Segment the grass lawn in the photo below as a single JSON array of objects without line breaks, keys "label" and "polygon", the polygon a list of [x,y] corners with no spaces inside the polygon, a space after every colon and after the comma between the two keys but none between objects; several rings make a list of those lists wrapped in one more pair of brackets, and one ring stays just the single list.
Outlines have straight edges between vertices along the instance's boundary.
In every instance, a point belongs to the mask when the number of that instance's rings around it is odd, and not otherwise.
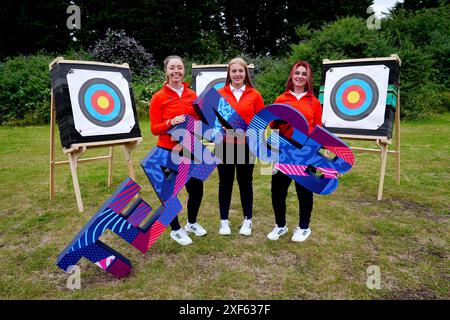
[{"label": "grass lawn", "polygon": [[[134,272],[127,278],[118,280],[85,259],[80,260],[81,289],[72,291],[65,287],[69,275],[55,266],[56,258],[128,174],[121,148],[116,148],[113,187],[107,187],[107,162],[79,164],[79,177],[85,212],[78,213],[69,166],[59,166],[56,170],[56,199],[49,201],[49,126],[15,127],[0,127],[0,289],[0,299],[404,299],[449,299],[450,267],[449,259],[450,165],[450,112],[427,121],[402,123],[401,170],[401,185],[395,185],[395,157],[388,158],[383,201],[376,200],[380,162],[378,155],[356,153],[356,166],[341,178],[337,191],[329,196],[316,195],[311,224],[312,236],[304,243],[291,243],[292,230],[298,222],[298,212],[294,186],[289,187],[287,224],[290,230],[288,235],[275,242],[265,239],[275,223],[270,200],[270,176],[260,174],[260,166],[254,170],[254,229],[250,238],[238,235],[242,214],[236,182],[233,196],[231,213],[232,235],[226,238],[218,234],[218,175],[215,171],[205,183],[205,194],[198,220],[209,232],[207,236],[193,239],[193,245],[184,248],[171,240],[167,229],[145,256],[113,234],[104,235],[104,241],[131,260]],[[158,201],[139,163],[155,143],[155,138],[151,136],[148,121],[140,121],[145,141],[133,153],[137,183],[142,187],[141,196],[156,209]],[[366,285],[367,267],[377,265],[381,272],[381,289],[369,290]],[[374,147],[373,143],[349,141],[350,146]],[[107,154],[106,149],[89,150],[85,156]],[[56,154],[66,161],[58,141]],[[183,189],[179,196],[185,204],[186,194]],[[180,215],[183,225],[186,217],[185,209]]]}]

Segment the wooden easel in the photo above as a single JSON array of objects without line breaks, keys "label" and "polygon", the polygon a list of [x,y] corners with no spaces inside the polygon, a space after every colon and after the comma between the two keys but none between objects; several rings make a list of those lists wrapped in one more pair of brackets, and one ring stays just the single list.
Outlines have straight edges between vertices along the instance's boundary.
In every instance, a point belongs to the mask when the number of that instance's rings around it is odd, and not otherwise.
[{"label": "wooden easel", "polygon": [[[64,165],[69,164],[72,176],[74,190],[79,211],[80,212],[84,211],[81,195],[77,172],[78,163],[108,160],[109,164],[108,173],[108,186],[111,186],[112,182],[113,148],[115,146],[122,145],[130,177],[135,180],[134,170],[132,164],[131,151],[137,148],[142,141],[142,137],[138,137],[118,140],[105,141],[73,144],[68,148],[63,148],[63,152],[68,155],[69,160],[63,161],[55,161],[55,128],[56,120],[55,101],[52,87],[51,96],[50,141],[50,200],[54,199],[55,195],[55,167],[58,165]],[[109,147],[109,154],[104,156],[95,157],[80,159],[81,156],[86,152],[88,148],[98,148],[100,147]],[[64,59],[60,57],[57,58],[49,64],[50,71],[53,65],[53,64]],[[81,61],[85,64],[89,64],[89,62]]]},{"label": "wooden easel", "polygon": [[[392,140],[385,136],[371,136],[343,134],[336,134],[339,138],[358,140],[375,141],[378,149],[367,148],[351,147],[350,148],[361,153],[379,153],[381,157],[380,173],[377,200],[381,202],[383,192],[387,158],[388,154],[392,154],[396,157],[395,181],[398,186],[400,183],[400,90],[399,88],[397,97],[394,128],[395,150],[388,150],[388,146],[392,144]],[[370,58],[366,59],[356,59],[359,61],[371,61],[384,60],[387,58]],[[394,53],[390,58],[396,59],[401,66],[401,59]],[[342,60],[342,62],[349,62],[355,60]],[[324,62],[331,62],[327,59],[324,59]]]},{"label": "wooden easel", "polygon": [[393,154],[396,158],[396,171],[395,179],[398,186],[400,183],[400,95],[399,93],[397,103],[397,108],[395,118],[394,130],[395,146],[395,150],[388,150],[388,146],[392,144],[392,139],[388,139],[387,137],[365,136],[350,135],[340,134],[336,134],[338,137],[346,139],[363,140],[371,141],[375,140],[375,142],[378,147],[378,149],[351,147],[350,148],[361,153],[380,153],[381,159],[380,173],[377,200],[381,202],[383,192],[387,158],[387,154]]}]

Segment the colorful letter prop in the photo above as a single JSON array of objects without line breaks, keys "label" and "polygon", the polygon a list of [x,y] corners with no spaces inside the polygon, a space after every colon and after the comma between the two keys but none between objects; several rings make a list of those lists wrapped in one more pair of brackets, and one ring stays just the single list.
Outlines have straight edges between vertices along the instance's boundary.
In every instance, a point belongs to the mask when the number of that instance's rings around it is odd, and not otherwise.
[{"label": "colorful letter prop", "polygon": [[[108,229],[115,233],[143,253],[146,253],[183,207],[177,197],[178,193],[192,177],[205,181],[221,161],[202,144],[200,138],[219,144],[223,139],[225,128],[247,130],[247,137],[250,149],[263,160],[275,162],[275,167],[314,192],[324,194],[331,193],[337,186],[336,173],[344,173],[350,169],[354,161],[353,153],[344,143],[320,127],[316,127],[308,138],[308,124],[299,112],[287,105],[270,105],[257,114],[248,127],[246,123],[215,89],[211,88],[201,94],[195,102],[194,107],[200,120],[187,116],[186,121],[169,131],[173,139],[180,142],[178,151],[171,151],[158,147],[153,148],[140,163],[160,201],[161,205],[149,219],[140,226],[153,209],[139,197],[123,215],[123,210],[139,192],[140,188],[131,178],[126,179],[60,255],[57,261],[59,267],[66,270],[84,257],[93,262],[106,271],[119,278],[127,276],[131,271],[131,264],[129,260],[99,240],[102,234]],[[269,122],[276,119],[287,120],[294,126],[293,142],[273,133],[266,143],[263,133]],[[329,159],[318,152],[323,147],[338,155],[333,159]],[[279,140],[279,158],[274,149],[267,148],[268,144],[276,145],[275,140]],[[308,168],[316,168],[325,175],[319,178],[310,172]]]},{"label": "colorful letter prop", "polygon": [[181,204],[175,199],[170,199],[165,202],[165,206],[158,209],[142,228],[138,226],[148,215],[152,209],[145,201],[139,198],[132,204],[125,214],[121,214],[123,210],[139,192],[140,188],[133,180],[127,178],[97,212],[92,218],[60,255],[57,260],[57,265],[64,270],[75,264],[83,257],[93,262],[101,268],[119,278],[127,276],[131,271],[131,264],[129,260],[99,240],[99,239],[108,228],[143,253],[147,252],[150,247],[156,240],[173,218],[181,209]]},{"label": "colorful letter prop", "polygon": [[[338,182],[336,174],[348,172],[354,163],[354,155],[350,148],[342,141],[321,127],[316,126],[308,137],[308,123],[301,113],[289,105],[281,104],[273,104],[266,107],[253,117],[247,131],[247,137],[250,150],[258,157],[265,161],[274,162],[274,167],[293,179],[306,188],[318,194],[329,194],[337,188]],[[294,129],[291,141],[275,133],[271,134],[266,143],[263,132],[272,120],[283,120],[289,122]],[[274,140],[278,142],[277,151],[279,155],[277,160],[273,161],[273,154],[266,144]],[[332,160],[318,152],[322,147],[327,149],[336,155]],[[315,175],[314,169],[324,173],[319,177]]]}]

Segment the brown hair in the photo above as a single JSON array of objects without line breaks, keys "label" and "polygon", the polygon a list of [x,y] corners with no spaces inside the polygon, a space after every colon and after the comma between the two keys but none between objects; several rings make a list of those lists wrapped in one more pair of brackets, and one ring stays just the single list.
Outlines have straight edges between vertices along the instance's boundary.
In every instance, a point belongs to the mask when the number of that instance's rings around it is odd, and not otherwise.
[{"label": "brown hair", "polygon": [[164,63],[164,70],[166,73],[167,69],[167,66],[170,60],[173,59],[179,59],[183,64],[183,66],[185,66],[185,62],[184,61],[180,56],[176,55],[171,55],[167,56],[164,60],[163,65]]},{"label": "brown hair", "polygon": [[248,86],[253,87],[253,85],[250,76],[248,66],[245,60],[241,58],[238,57],[233,59],[228,63],[227,70],[227,76],[225,85],[226,84],[227,85],[231,83],[230,70],[231,65],[236,64],[240,64],[243,68],[244,66],[245,74],[244,84]]}]

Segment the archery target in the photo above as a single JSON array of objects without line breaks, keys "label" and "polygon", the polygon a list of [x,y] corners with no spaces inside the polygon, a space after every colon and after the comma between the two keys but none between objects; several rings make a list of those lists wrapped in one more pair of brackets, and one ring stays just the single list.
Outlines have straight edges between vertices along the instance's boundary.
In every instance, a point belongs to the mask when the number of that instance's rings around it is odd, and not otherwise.
[{"label": "archery target", "polygon": [[198,96],[207,88],[213,87],[217,90],[225,86],[226,78],[227,74],[226,72],[226,68],[225,66],[225,71],[220,71],[218,72],[214,71],[210,72],[206,72],[204,71],[199,73],[196,78],[196,93]]},{"label": "archery target", "polygon": [[370,66],[346,67],[337,67],[329,69],[326,74],[324,94],[324,105],[322,121],[326,127],[348,128],[377,130],[384,122],[389,74],[389,68],[383,65],[372,65]]},{"label": "archery target", "polygon": [[128,82],[120,72],[100,71],[76,69],[72,69],[67,75],[67,79],[72,107],[75,128],[83,137],[90,136],[129,133],[135,125],[135,121],[131,101]]}]

